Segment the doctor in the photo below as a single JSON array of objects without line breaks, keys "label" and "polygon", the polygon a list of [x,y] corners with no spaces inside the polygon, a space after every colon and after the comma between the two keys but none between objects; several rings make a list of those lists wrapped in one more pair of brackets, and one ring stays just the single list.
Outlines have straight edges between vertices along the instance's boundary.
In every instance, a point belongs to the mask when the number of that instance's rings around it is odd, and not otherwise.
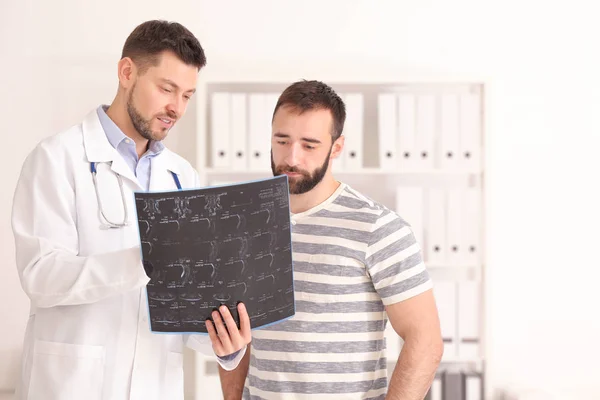
[{"label": "doctor", "polygon": [[126,40],[118,67],[119,88],[113,103],[93,110],[80,124],[42,141],[25,160],[15,193],[12,220],[16,245],[18,270],[22,286],[32,303],[25,337],[22,369],[17,390],[17,399],[70,400],[183,399],[183,346],[215,353],[221,366],[229,371],[237,366],[250,340],[250,323],[244,305],[238,306],[242,329],[237,328],[227,308],[213,313],[214,324],[208,323],[211,340],[204,336],[153,334],[149,329],[145,287],[149,279],[142,265],[134,209],[133,192],[198,187],[197,173],[187,161],[167,149],[161,142],[183,114],[195,90],[198,71],[207,63],[203,49],[193,34],[180,24],[150,20],[138,26]]}]

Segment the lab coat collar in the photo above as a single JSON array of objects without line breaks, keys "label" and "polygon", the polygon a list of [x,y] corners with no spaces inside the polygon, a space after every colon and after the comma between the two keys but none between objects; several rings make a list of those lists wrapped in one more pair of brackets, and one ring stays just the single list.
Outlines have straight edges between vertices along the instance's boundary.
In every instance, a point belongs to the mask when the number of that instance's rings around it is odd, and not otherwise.
[{"label": "lab coat collar", "polygon": [[[109,142],[100,122],[96,108],[85,117],[82,127],[85,152],[88,162],[107,162],[111,164],[111,169],[116,173],[136,184],[141,190],[142,188],[138,180],[134,173],[119,153]],[[160,168],[164,168],[177,174],[181,173],[180,168],[175,158],[166,147],[163,151],[152,160],[153,171],[151,173],[152,180],[152,174]]]}]

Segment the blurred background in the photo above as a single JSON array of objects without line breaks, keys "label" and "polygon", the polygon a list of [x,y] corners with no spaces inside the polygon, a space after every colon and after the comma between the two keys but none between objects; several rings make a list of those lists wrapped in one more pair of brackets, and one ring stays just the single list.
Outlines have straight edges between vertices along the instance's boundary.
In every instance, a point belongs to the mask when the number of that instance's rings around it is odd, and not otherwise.
[{"label": "blurred background", "polygon": [[[199,75],[200,90],[186,115],[168,137],[167,144],[202,171],[209,166],[204,157],[211,152],[206,141],[209,93],[234,84],[285,85],[299,79],[316,79],[339,85],[372,85],[417,83],[428,87],[441,82],[475,83],[481,88],[482,120],[482,160],[480,182],[483,196],[482,223],[481,357],[485,366],[485,399],[600,399],[600,312],[598,238],[600,193],[598,186],[600,134],[600,58],[593,44],[600,35],[592,2],[428,0],[367,1],[355,0],[302,1],[171,1],[142,0],[90,2],[64,0],[56,2],[0,0],[0,106],[3,155],[0,159],[3,189],[0,194],[0,333],[0,393],[10,399],[19,368],[23,335],[30,304],[20,288],[14,261],[14,244],[10,224],[13,191],[23,160],[39,140],[79,122],[92,108],[111,102],[117,88],[116,67],[124,40],[137,24],[150,19],[166,19],[182,23],[198,37],[207,54],[208,65]],[[189,352],[186,356],[186,394],[189,399],[202,398],[204,387],[216,384],[215,366]]]}]

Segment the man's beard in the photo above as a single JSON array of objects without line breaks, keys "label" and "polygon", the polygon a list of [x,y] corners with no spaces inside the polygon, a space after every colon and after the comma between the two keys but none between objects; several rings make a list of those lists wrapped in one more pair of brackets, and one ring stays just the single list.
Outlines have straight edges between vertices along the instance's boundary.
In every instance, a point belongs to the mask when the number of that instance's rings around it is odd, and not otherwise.
[{"label": "man's beard", "polygon": [[[162,135],[158,133],[153,132],[150,127],[151,123],[154,119],[154,117],[147,120],[143,118],[141,114],[135,107],[133,104],[133,99],[132,99],[135,88],[135,83],[128,97],[127,106],[127,111],[130,118],[134,127],[139,134],[144,138],[150,141],[159,141],[163,140],[166,136],[168,130]],[[170,114],[169,113],[168,117],[175,121],[177,116]]]},{"label": "man's beard", "polygon": [[271,153],[271,167],[274,176],[282,175],[287,172],[291,172],[301,174],[302,177],[288,179],[289,185],[289,191],[291,195],[303,194],[310,191],[320,183],[324,177],[327,171],[330,159],[331,151],[330,151],[321,167],[314,170],[312,174],[307,171],[301,170],[294,167],[290,167],[282,166],[276,167],[273,159],[272,150]]}]

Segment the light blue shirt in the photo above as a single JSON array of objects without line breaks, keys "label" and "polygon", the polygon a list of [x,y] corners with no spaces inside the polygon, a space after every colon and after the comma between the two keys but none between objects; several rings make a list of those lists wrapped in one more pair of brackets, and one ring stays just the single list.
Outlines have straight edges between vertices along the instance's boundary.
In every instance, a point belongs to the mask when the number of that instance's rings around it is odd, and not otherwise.
[{"label": "light blue shirt", "polygon": [[108,106],[102,105],[98,107],[97,112],[100,122],[110,144],[116,149],[133,171],[141,186],[148,192],[151,172],[151,159],[161,153],[165,147],[160,141],[151,141],[148,150],[138,159],[135,143],[131,138],[127,137],[117,125],[110,118],[106,113]]}]

